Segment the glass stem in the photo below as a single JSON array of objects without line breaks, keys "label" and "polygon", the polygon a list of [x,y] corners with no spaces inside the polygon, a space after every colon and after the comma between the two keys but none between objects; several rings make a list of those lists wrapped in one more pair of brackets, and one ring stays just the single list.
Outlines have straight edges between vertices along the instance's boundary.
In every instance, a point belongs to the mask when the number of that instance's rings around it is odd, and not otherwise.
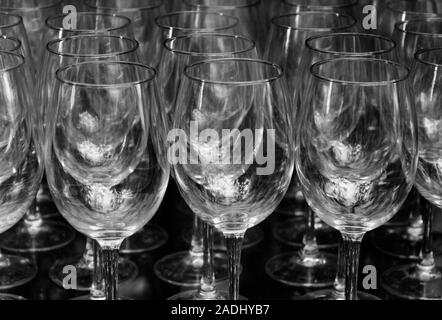
[{"label": "glass stem", "polygon": [[42,222],[42,217],[37,205],[37,199],[35,198],[24,218],[24,224],[28,231],[31,235],[37,233]]},{"label": "glass stem", "polygon": [[105,286],[103,274],[103,264],[101,250],[97,242],[89,238],[88,237],[88,242],[90,241],[89,245],[92,245],[93,272],[92,277],[92,282],[90,292],[90,296],[91,300],[105,300]]},{"label": "glass stem", "polygon": [[201,283],[198,292],[197,297],[201,299],[210,299],[215,297],[216,295],[215,277],[213,265],[213,255],[214,233],[214,227],[206,223],[203,223],[203,232],[204,236],[203,243],[204,251],[203,260],[203,274],[201,279]]},{"label": "glass stem", "polygon": [[345,300],[357,300],[358,269],[359,265],[359,259],[361,242],[364,234],[343,234],[343,247],[345,255],[346,264],[345,273]]},{"label": "glass stem", "polygon": [[303,247],[301,250],[301,257],[306,258],[318,257],[319,251],[318,245],[316,240],[315,227],[315,215],[313,211],[309,207],[308,211],[307,224],[307,228],[306,232],[303,237]]},{"label": "glass stem", "polygon": [[421,270],[429,272],[435,268],[435,264],[432,247],[432,238],[433,206],[429,202],[422,198],[421,199],[421,204],[424,203],[423,217],[424,227],[423,242],[421,252],[421,260],[418,265]]},{"label": "glass stem", "polygon": [[240,267],[241,249],[244,236],[245,232],[240,234],[226,234],[226,244],[228,253],[229,275],[229,300],[239,300],[239,284],[240,276],[239,271]]},{"label": "glass stem", "polygon": [[105,282],[105,286],[104,288],[106,300],[117,300],[118,269],[119,250],[122,240],[117,242],[113,241],[111,243],[103,242],[105,243],[99,242],[101,247],[103,263],[103,269]]},{"label": "glass stem", "polygon": [[345,252],[343,239],[342,241],[342,238],[339,242],[338,247],[338,261],[336,277],[334,283],[333,297],[337,300],[344,300],[345,298],[345,271],[346,265],[345,260],[345,256],[344,252]]},{"label": "glass stem", "polygon": [[193,229],[192,236],[190,246],[190,255],[192,259],[192,263],[195,267],[199,267],[202,264],[203,260],[204,247],[203,244],[203,226],[204,222],[195,215],[194,214]]}]

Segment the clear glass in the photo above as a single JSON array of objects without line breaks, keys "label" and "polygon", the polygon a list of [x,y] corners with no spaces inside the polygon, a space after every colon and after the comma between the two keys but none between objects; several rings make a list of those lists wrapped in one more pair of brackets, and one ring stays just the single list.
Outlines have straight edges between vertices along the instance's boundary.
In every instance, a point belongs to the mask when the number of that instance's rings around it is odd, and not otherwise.
[{"label": "clear glass", "polygon": [[352,15],[355,15],[357,10],[358,0],[281,0],[277,13],[279,14],[294,13],[298,13],[304,11],[330,11]]},{"label": "clear glass", "polygon": [[33,61],[32,65],[38,65],[41,58],[41,54],[45,51],[40,44],[43,42],[44,30],[45,26],[44,23],[47,18],[56,14],[62,12],[62,0],[41,0],[37,1],[33,0],[16,0],[12,1],[8,0],[0,0],[0,11],[11,13],[21,16],[23,20],[30,46],[31,54]]},{"label": "clear glass", "polygon": [[265,24],[263,18],[260,13],[259,7],[261,0],[181,0],[183,4],[183,9],[202,11],[206,10],[224,13],[238,18],[239,22],[239,34],[243,35],[253,40],[257,43],[257,50],[260,57],[262,55],[266,39],[265,38],[266,33],[264,28]]},{"label": "clear glass", "polygon": [[[48,43],[46,52],[44,56],[42,70],[45,70],[38,83],[37,99],[43,123],[46,124],[50,122],[50,118],[55,114],[56,105],[51,104],[51,99],[53,95],[53,89],[56,85],[55,73],[59,68],[76,63],[87,61],[103,61],[107,60],[116,61],[138,61],[139,47],[137,41],[123,37],[112,35],[97,35],[87,34],[68,37],[54,40]],[[70,257],[66,259],[56,261],[50,271],[50,279],[61,286],[64,276],[63,271],[63,267],[67,265],[73,265],[77,267],[78,272],[77,274],[79,281],[78,289],[83,291],[91,289],[92,274],[94,270],[95,257],[97,253],[93,252],[95,247],[89,238],[84,251],[81,257]],[[127,281],[134,278],[138,272],[136,265],[126,258],[121,258],[119,270],[121,281]]]},{"label": "clear glass", "polygon": [[419,50],[430,48],[435,48],[442,47],[442,17],[431,18],[412,20],[397,23],[392,37],[398,45],[398,53],[402,63],[406,64],[407,66],[411,67],[414,61],[414,54]]},{"label": "clear glass", "polygon": [[415,101],[418,118],[419,154],[418,171],[417,169],[415,184],[419,192],[423,197],[422,201],[427,207],[422,211],[424,223],[424,238],[419,262],[390,268],[382,274],[381,281],[382,286],[392,295],[409,299],[432,300],[439,300],[442,295],[442,269],[436,265],[433,253],[432,242],[432,234],[433,206],[442,208],[442,198],[440,192],[442,184],[442,177],[440,166],[442,155],[442,144],[441,133],[438,127],[442,121],[442,114],[439,106],[441,101],[442,65],[442,48],[419,50],[415,55],[415,61],[411,77],[411,82],[415,92]]},{"label": "clear glass", "polygon": [[142,63],[155,67],[157,67],[161,56],[161,44],[159,40],[160,36],[159,31],[155,25],[155,18],[162,15],[166,12],[163,0],[85,0],[85,6],[99,13],[115,13],[123,15],[131,19],[135,38],[140,44],[140,55]]},{"label": "clear glass", "polygon": [[301,109],[297,122],[296,141],[296,168],[307,202],[323,221],[342,233],[345,263],[345,298],[351,300],[357,299],[357,278],[360,243],[365,233],[378,227],[388,221],[401,207],[411,189],[417,167],[417,140],[416,115],[407,80],[409,73],[407,68],[388,60],[357,57],[345,57],[316,63],[311,67],[312,79],[306,96],[302,103],[311,107]]},{"label": "clear glass", "polygon": [[[256,225],[269,216],[279,204],[288,188],[293,169],[292,132],[291,122],[287,112],[289,106],[285,84],[280,67],[269,62],[258,60],[239,58],[209,60],[193,64],[185,68],[185,74],[180,89],[174,121],[174,132],[181,132],[179,141],[170,140],[169,157],[179,153],[179,159],[171,158],[174,168],[176,182],[184,199],[191,209],[203,220],[222,232],[226,237],[226,243],[229,254],[229,298],[233,300],[239,299],[239,276],[241,245],[244,234],[247,229]],[[261,161],[262,152],[268,155],[268,162]],[[239,138],[239,134],[247,136],[243,139]],[[182,134],[190,139],[182,139]]]},{"label": "clear glass", "polygon": [[396,23],[409,20],[421,19],[423,18],[434,17],[442,14],[442,3],[431,0],[421,0],[417,1],[411,0],[389,0],[386,4],[385,8],[381,11],[379,9],[380,17],[379,19],[380,23],[380,31],[384,34],[389,36],[393,33]]},{"label": "clear glass", "polygon": [[[165,102],[169,124],[172,124],[172,113],[183,70],[185,65],[208,57],[215,57],[249,56],[255,49],[254,42],[246,38],[235,36],[235,32],[239,22],[238,18],[215,12],[189,11],[182,11],[168,14],[157,18],[156,23],[162,33],[162,39],[163,49],[159,69],[160,84],[161,94]],[[167,255],[157,262],[155,266],[155,273],[162,280],[179,286],[194,287],[199,285],[202,274],[203,236],[202,223],[195,217],[190,250]],[[219,281],[227,276],[226,264],[223,254],[215,254],[216,277]],[[216,34],[215,37],[203,34]],[[214,40],[220,40],[219,44]]]},{"label": "clear glass", "polygon": [[[285,206],[291,208],[292,212],[300,212],[304,219],[300,223],[298,219],[285,221],[275,226],[273,232],[274,236],[287,244],[296,244],[301,247],[301,251],[278,256],[268,262],[265,270],[274,280],[296,286],[319,287],[330,286],[333,282],[336,263],[336,255],[326,253],[319,250],[319,246],[323,247],[337,247],[338,237],[332,232],[331,228],[316,219],[312,222],[311,215],[314,213],[306,211],[305,200],[295,173],[292,179],[291,186],[283,202]],[[305,41],[312,36],[327,34],[333,32],[350,32],[356,30],[356,20],[351,16],[339,13],[320,11],[306,11],[292,14],[277,16],[272,19],[272,25],[268,37],[265,58],[278,64],[284,68],[289,90],[292,100],[296,102],[294,93],[301,90],[302,80],[299,76],[306,70],[300,70],[303,52],[306,51]],[[290,115],[295,119],[296,107],[291,110]]]},{"label": "clear glass", "polygon": [[[32,122],[34,118],[33,111],[29,104],[31,100],[30,90],[27,86],[25,60],[23,56],[12,52],[0,51],[0,103],[1,132],[0,137],[1,186],[2,194],[0,205],[0,235],[16,224],[24,215],[34,200],[42,177],[43,167],[40,152],[35,143],[35,127]],[[29,259],[0,253],[0,286],[2,290],[13,288],[28,282],[36,275],[37,271],[36,267]],[[0,295],[5,298],[9,297]]]},{"label": "clear glass", "polygon": [[118,263],[118,251],[123,240],[137,232],[150,220],[157,210],[164,196],[170,174],[165,152],[166,121],[156,85],[156,71],[150,67],[130,62],[93,61],[80,63],[59,69],[56,74],[58,80],[54,95],[57,99],[55,116],[50,122],[46,131],[45,160],[48,183],[55,202],[61,213],[74,228],[99,242],[102,252],[106,300],[117,300]]}]

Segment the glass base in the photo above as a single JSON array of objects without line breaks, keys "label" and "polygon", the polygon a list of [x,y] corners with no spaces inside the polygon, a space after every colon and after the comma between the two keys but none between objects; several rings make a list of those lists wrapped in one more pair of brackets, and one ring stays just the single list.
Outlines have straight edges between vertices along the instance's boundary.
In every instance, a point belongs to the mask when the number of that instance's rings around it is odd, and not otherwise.
[{"label": "glass base", "polygon": [[334,282],[336,274],[337,256],[332,254],[324,253],[320,253],[318,257],[314,259],[301,259],[299,252],[292,252],[278,255],[270,259],[266,264],[265,269],[267,274],[275,281],[291,286],[299,287],[316,288],[331,286]]},{"label": "glass base", "polygon": [[442,269],[437,267],[431,272],[422,272],[416,263],[399,266],[395,266],[385,271],[381,276],[381,285],[391,296],[412,300],[442,300]]},{"label": "glass base", "polygon": [[9,294],[0,293],[0,300],[7,300],[11,301],[22,300],[27,300],[27,299],[21,296]]},{"label": "glass base", "polygon": [[[279,241],[285,244],[295,247],[301,248],[303,245],[303,237],[306,231],[306,223],[305,218],[294,218],[283,222],[276,224],[273,229],[273,236]],[[315,229],[315,234],[319,249],[326,249],[337,248],[339,242],[340,236],[339,232],[321,222]]]},{"label": "glass base", "polygon": [[384,254],[395,258],[413,260],[417,261],[419,260],[422,243],[422,239],[407,236],[407,227],[382,227],[372,232],[371,237],[372,242],[375,248]]},{"label": "glass base", "polygon": [[[85,295],[83,296],[79,296],[71,299],[69,300],[73,300],[88,301],[86,300],[95,301],[102,301],[107,299],[91,299],[90,295]],[[129,300],[133,300],[133,299],[125,297],[120,296],[117,300],[123,300],[121,301]]]},{"label": "glass base", "polygon": [[[156,276],[162,280],[173,285],[188,287],[196,287],[200,285],[200,281],[202,274],[203,261],[202,256],[192,256],[189,251],[183,251],[163,257],[155,264],[154,269]],[[228,276],[228,264],[227,255],[217,252],[214,255],[214,268],[216,281],[220,282],[226,280]]]},{"label": "glass base", "polygon": [[229,296],[227,292],[219,291],[214,292],[216,293],[209,294],[207,295],[201,294],[200,295],[198,290],[191,290],[187,291],[181,292],[170,297],[166,300],[228,300]]},{"label": "glass base", "polygon": [[168,235],[166,231],[162,228],[158,226],[152,224],[148,224],[142,229],[130,237],[125,240],[121,246],[120,253],[124,254],[128,254],[141,253],[151,251],[159,248],[166,244],[168,240]]},{"label": "glass base", "polygon": [[[345,299],[342,295],[336,294],[336,292],[332,289],[324,289],[326,290],[321,290],[309,293],[300,297],[299,297],[294,300],[345,300]],[[358,300],[381,300],[381,299],[373,295],[364,292],[358,291]]]},{"label": "glass base", "polygon": [[0,261],[0,290],[5,290],[17,287],[25,284],[29,282],[36,276],[38,271],[36,266],[34,265],[32,261],[26,258],[17,256],[2,254]]},{"label": "glass base", "polygon": [[64,247],[73,241],[75,237],[75,234],[72,228],[65,224],[57,222],[42,220],[41,224],[31,234],[25,224],[24,220],[21,220],[17,225],[7,231],[1,236],[0,245],[1,248],[9,251],[22,253],[33,252],[43,252],[55,250]]},{"label": "glass base", "polygon": [[[256,226],[255,227],[248,229],[245,234],[242,247],[242,250],[246,250],[256,246],[264,239],[264,233],[260,227]],[[214,250],[225,251],[227,250],[225,243],[225,238],[221,232],[215,231],[214,240]],[[188,229],[183,232],[183,239],[186,243],[190,244],[193,231],[193,229]]]},{"label": "glass base", "polygon": [[[63,272],[63,268],[68,265],[75,266],[77,279],[77,288],[74,290],[81,291],[89,291],[92,284],[93,268],[92,266],[89,267],[84,261],[82,257],[75,257],[56,261],[51,267],[49,271],[49,276],[51,280],[59,286],[63,288],[63,279],[66,279],[67,274]],[[120,284],[134,280],[137,276],[139,270],[135,263],[126,258],[121,257],[119,258],[118,281]]]}]

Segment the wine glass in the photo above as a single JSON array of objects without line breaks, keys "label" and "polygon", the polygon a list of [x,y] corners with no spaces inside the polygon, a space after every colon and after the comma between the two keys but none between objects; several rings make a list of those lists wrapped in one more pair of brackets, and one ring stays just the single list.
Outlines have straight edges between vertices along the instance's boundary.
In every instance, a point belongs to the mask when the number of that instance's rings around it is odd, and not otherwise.
[{"label": "wine glass", "polygon": [[427,206],[426,214],[423,215],[425,229],[420,262],[393,267],[383,273],[381,277],[381,285],[392,295],[407,299],[434,300],[440,300],[442,296],[442,270],[434,261],[432,246],[432,233],[433,206],[442,207],[440,187],[441,183],[440,161],[442,152],[440,126],[442,119],[440,107],[442,75],[441,69],[442,65],[442,48],[433,48],[416,51],[411,78],[411,82],[415,92],[415,101],[418,118],[419,140],[419,161],[415,184],[420,194],[425,198]]},{"label": "wine glass", "polygon": [[[29,104],[31,99],[27,85],[24,57],[14,53],[0,50],[0,83],[2,95],[0,95],[1,131],[0,137],[1,141],[1,190],[2,195],[0,205],[0,234],[10,228],[20,220],[31,205],[36,194],[42,175],[43,167],[39,151],[34,142],[34,127],[32,123],[33,110]],[[29,259],[0,253],[0,289],[4,290],[25,284],[34,278],[37,273],[36,267]],[[6,299],[20,299],[20,297],[6,295]]]},{"label": "wine glass", "polygon": [[16,38],[20,40],[25,59],[30,61],[27,63],[34,71],[34,65],[31,61],[32,61],[32,57],[31,52],[28,41],[28,37],[23,23],[23,18],[17,15],[5,12],[0,12],[0,31],[1,35],[9,36]]},{"label": "wine glass", "polygon": [[278,14],[291,13],[298,13],[304,11],[330,11],[347,14],[352,16],[356,14],[358,0],[281,0],[278,10]]},{"label": "wine glass", "polygon": [[[318,249],[332,248],[337,246],[339,240],[330,228],[314,217],[312,211],[305,211],[305,201],[295,174],[294,173],[288,194],[282,203],[296,214],[295,218],[276,224],[273,230],[274,237],[284,243],[301,247],[301,256],[291,253],[269,261],[266,266],[266,273],[275,280],[288,285],[307,287],[323,287],[332,285],[336,269],[336,255],[322,252]],[[272,27],[268,36],[265,58],[278,64],[284,68],[289,90],[294,101],[294,93],[300,90],[299,85],[303,82],[297,78],[301,73],[300,68],[302,54],[306,49],[305,42],[309,37],[334,32],[348,32],[355,31],[357,21],[349,15],[324,11],[306,11],[298,13],[277,16],[272,19]],[[298,215],[306,216],[304,220],[299,220]],[[294,111],[290,112],[294,117]]]},{"label": "wine glass", "polygon": [[[288,98],[282,70],[279,66],[266,61],[241,58],[208,60],[195,63],[185,68],[185,74],[180,89],[174,121],[174,128],[169,135],[169,160],[174,166],[175,178],[181,194],[188,205],[200,218],[222,232],[226,238],[229,255],[229,298],[236,301],[239,297],[239,270],[242,240],[246,230],[258,224],[270,215],[282,199],[289,185],[293,169],[292,132],[291,120],[288,115]],[[267,160],[262,158],[265,152]]]},{"label": "wine glass", "polygon": [[427,18],[423,19],[409,20],[397,23],[393,34],[393,38],[398,45],[398,51],[403,63],[404,63],[410,67],[414,61],[414,54],[419,50],[429,48],[442,47],[442,17],[436,17],[434,18]]},{"label": "wine glass", "polygon": [[138,63],[115,61],[90,61],[64,67],[55,72],[58,82],[55,96],[57,108],[55,115],[48,125],[45,163],[48,183],[55,202],[62,215],[80,232],[98,241],[102,251],[106,300],[113,300],[117,298],[118,264],[118,251],[123,240],[138,231],[150,220],[157,210],[164,196],[169,176],[169,168],[165,154],[166,123],[155,82],[156,70]]},{"label": "wine glass", "polygon": [[419,19],[421,18],[434,17],[442,14],[442,4],[432,0],[421,0],[417,1],[409,0],[391,0],[388,1],[384,10],[378,11],[380,14],[380,30],[387,35],[391,35],[394,30],[395,24],[402,21]]},{"label": "wine glass", "polygon": [[[180,36],[165,40],[164,44],[165,50],[161,60],[159,71],[159,76],[161,87],[160,92],[164,98],[166,111],[170,126],[172,128],[176,105],[176,101],[185,66],[206,59],[238,57],[251,58],[257,58],[255,42],[247,38],[241,36],[217,33],[195,33],[188,35]],[[221,299],[220,293],[215,291],[215,283],[209,285],[203,281],[214,281],[216,274],[220,276],[227,275],[227,259],[223,259],[223,255],[213,253],[214,232],[212,227],[203,223],[203,234],[204,257],[208,259],[203,262],[203,276],[199,291],[187,291],[174,296],[173,299],[185,299],[197,297],[204,299]],[[178,257],[172,255],[161,259],[155,266],[156,274],[161,278],[169,279],[174,274],[172,269],[168,268],[173,264],[169,263]],[[179,277],[188,277],[191,279],[195,273],[194,266],[189,259],[183,269],[180,270]],[[206,288],[203,295],[203,287],[211,287],[211,292]],[[216,259],[214,264],[212,259]]]},{"label": "wine glass", "polygon": [[[48,209],[52,204],[44,178],[36,202],[36,203],[25,216],[23,221],[4,235],[0,244],[2,248],[16,252],[42,252],[54,250],[65,246],[71,242],[74,237],[74,233],[70,227],[61,223],[44,220],[41,213],[42,209]],[[79,34],[112,34],[133,36],[130,18],[111,14],[84,13],[78,12],[77,15],[76,25],[71,29],[66,29],[63,23],[66,15],[59,15],[50,17],[45,21],[46,26],[43,39],[45,44],[52,40]],[[37,70],[39,77],[44,70]],[[50,213],[54,213],[52,209]]]},{"label": "wine glass", "polygon": [[297,124],[295,157],[298,176],[308,204],[323,221],[341,232],[343,243],[345,266],[345,300],[357,300],[357,284],[360,244],[365,233],[385,223],[399,210],[412,187],[417,165],[417,145],[416,116],[411,93],[407,80],[409,73],[407,68],[395,62],[367,57],[343,57],[319,62],[310,67],[313,78],[303,104],[311,107],[301,109]]},{"label": "wine glass", "polygon": [[158,40],[159,37],[157,28],[155,28],[155,17],[165,14],[165,10],[163,0],[85,0],[86,5],[97,12],[110,13],[119,13],[131,19],[134,31],[135,38],[140,44],[140,56],[141,60],[144,64],[156,67],[160,59],[161,48],[161,44]]},{"label": "wine glass", "polygon": [[257,43],[257,50],[259,55],[261,55],[263,51],[266,39],[265,37],[266,33],[264,28],[265,24],[259,10],[259,5],[262,0],[182,0],[184,9],[201,11],[202,10],[209,10],[217,12],[220,12],[237,17],[239,20],[239,33],[244,35],[253,40]]},{"label": "wine glass", "polygon": [[[41,79],[38,84],[37,99],[42,113],[41,117],[45,119],[44,124],[50,123],[50,119],[55,113],[56,106],[51,104],[51,99],[56,82],[55,73],[57,69],[68,65],[86,61],[100,61],[109,60],[139,62],[138,53],[139,45],[136,40],[114,35],[96,34],[86,34],[84,35],[72,36],[54,40],[48,43],[46,52],[44,56],[42,72]],[[70,257],[65,259],[57,260],[51,267],[49,271],[49,275],[52,281],[61,286],[66,275],[63,272],[63,268],[67,265],[75,266],[77,271],[77,290],[84,291],[89,291],[91,287],[91,281],[97,277],[93,277],[94,267],[96,264],[95,258],[97,254],[94,250],[94,244],[92,239],[88,238],[84,251],[81,257]],[[120,258],[119,263],[119,276],[120,282],[130,281],[136,277],[138,273],[138,268],[134,263],[127,259]],[[92,298],[102,297],[103,293],[96,289],[91,292],[96,296]],[[100,287],[97,283],[94,287]]]},{"label": "wine glass", "polygon": [[[157,276],[164,281],[171,284],[186,287],[194,287],[199,285],[202,274],[203,262],[203,221],[202,223],[196,215],[193,222],[193,231],[190,249],[165,256],[156,263],[154,269]],[[156,24],[161,32],[161,39],[162,43],[172,38],[197,33],[226,33],[234,35],[239,22],[237,18],[216,12],[194,11],[181,11],[170,13],[156,18]],[[216,265],[223,266],[224,255],[215,254],[213,259],[217,260]],[[220,280],[227,276],[224,271],[223,274],[217,274],[216,278]],[[163,45],[164,56],[171,54]],[[159,76],[164,77],[162,70]],[[163,82],[160,87],[164,90]],[[166,98],[163,93],[163,98]]]},{"label": "wine glass", "polygon": [[[381,228],[372,235],[373,242],[376,248],[390,256],[414,260],[419,260],[420,250],[425,237],[428,233],[424,233],[424,223],[422,217],[426,207],[420,205],[421,201],[419,193],[415,191],[410,194],[408,204],[408,215],[398,214],[405,219],[405,224],[397,226],[393,226],[385,228]],[[417,50],[428,47],[433,47],[442,46],[442,32],[440,28],[442,25],[441,19],[437,18],[429,19],[416,19],[397,23],[394,30],[393,37],[398,45],[398,53],[402,62],[411,66],[414,54]],[[412,8],[417,8],[409,2],[404,3],[400,1],[391,3],[392,6],[406,5]],[[424,5],[424,1],[417,7],[422,9],[425,7],[430,8],[431,4]],[[420,15],[416,14],[408,14],[409,17]]]},{"label": "wine glass", "polygon": [[22,16],[29,41],[29,42],[34,65],[38,65],[38,62],[41,61],[41,54],[44,52],[41,47],[44,33],[43,31],[45,26],[44,23],[47,18],[61,12],[62,8],[61,4],[63,0],[16,0],[12,1],[8,0],[0,0],[0,11],[8,12]]}]

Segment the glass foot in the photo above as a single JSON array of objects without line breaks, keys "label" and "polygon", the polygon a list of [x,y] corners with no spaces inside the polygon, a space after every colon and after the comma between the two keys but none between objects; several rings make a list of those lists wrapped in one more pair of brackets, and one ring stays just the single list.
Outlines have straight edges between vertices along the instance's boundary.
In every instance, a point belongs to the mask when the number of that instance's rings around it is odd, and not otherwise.
[{"label": "glass foot", "polygon": [[[264,233],[260,227],[256,226],[255,227],[248,229],[245,234],[242,247],[243,250],[249,249],[259,244],[264,238]],[[214,250],[225,251],[227,250],[225,243],[225,239],[221,232],[215,231],[214,240]],[[183,238],[185,242],[190,244],[193,231],[193,229],[188,229],[183,232]]]},{"label": "glass foot", "polygon": [[216,293],[206,294],[208,295],[203,294],[199,294],[199,290],[190,290],[188,291],[184,291],[174,295],[168,298],[167,300],[228,300],[228,294],[227,292],[219,291],[214,292]]},{"label": "glass foot", "polygon": [[[89,300],[94,301],[101,301],[106,299],[102,298],[104,299],[91,299],[90,295],[82,295],[84,296],[80,296],[70,299],[71,300],[76,300],[85,301]],[[119,298],[118,296],[118,300],[123,300],[121,301],[129,300],[133,300],[133,299],[125,297],[120,296]]]},{"label": "glass foot", "polygon": [[391,296],[412,300],[442,300],[442,270],[436,267],[432,272],[423,272],[416,263],[399,266],[395,266],[385,271],[381,276],[381,285]]},{"label": "glass foot", "polygon": [[0,247],[8,251],[25,253],[28,252],[43,252],[55,250],[64,247],[73,241],[75,234],[72,228],[65,224],[57,222],[42,220],[41,224],[31,234],[25,224],[24,219],[18,224],[3,234],[0,241]]},{"label": "glass foot", "polygon": [[[93,270],[93,266],[88,266],[84,261],[82,257],[77,257],[75,258],[70,258],[56,261],[51,267],[49,271],[49,276],[51,280],[59,286],[63,288],[63,281],[66,277],[66,273],[63,272],[64,267],[69,265],[75,267],[77,279],[77,291],[89,291],[92,283]],[[118,280],[120,284],[134,280],[138,274],[138,268],[135,263],[126,258],[120,257],[119,259]]]},{"label": "glass foot", "polygon": [[405,259],[418,261],[420,256],[420,252],[422,244],[422,237],[410,237],[407,232],[408,226],[404,227],[382,227],[372,232],[371,237],[372,242],[375,248],[384,254],[396,258]]},{"label": "glass foot", "polygon": [[127,254],[140,253],[151,251],[159,248],[165,244],[168,240],[168,235],[166,231],[162,228],[153,224],[149,224],[145,226],[145,227],[123,242],[120,252],[123,254]]},{"label": "glass foot", "polygon": [[[334,289],[323,289],[325,290],[321,290],[309,293],[300,297],[299,297],[294,300],[345,300],[345,298],[342,294],[336,293]],[[364,292],[358,291],[358,300],[380,300],[379,298],[373,295]]]},{"label": "glass foot", "polygon": [[[305,218],[293,218],[279,223],[274,226],[273,231],[273,236],[279,241],[285,244],[296,247],[301,248],[303,245],[303,237],[306,232]],[[335,230],[321,222],[321,223],[315,226],[315,234],[319,249],[327,249],[336,248],[338,245],[340,237],[340,233]]]},{"label": "glass foot", "polygon": [[27,300],[27,299],[21,296],[9,294],[0,293],[0,300],[7,300],[11,301],[20,300]]},{"label": "glass foot", "polygon": [[[189,251],[183,251],[163,257],[155,264],[154,269],[156,276],[162,280],[173,285],[188,287],[195,287],[199,286],[202,273],[203,262],[202,255],[197,255],[193,256]],[[215,277],[218,282],[226,280],[228,276],[228,264],[227,255],[217,252],[214,255],[214,261]]]},{"label": "glass foot", "polygon": [[265,269],[267,274],[276,281],[291,286],[300,287],[317,288],[331,286],[335,280],[337,261],[337,256],[332,254],[324,253],[320,253],[319,256],[313,259],[303,259],[300,257],[299,252],[291,252],[278,255],[270,259],[266,264]]},{"label": "glass foot", "polygon": [[5,290],[17,287],[25,284],[31,281],[37,274],[37,268],[32,261],[26,258],[17,256],[2,254],[0,258],[0,290]]}]

